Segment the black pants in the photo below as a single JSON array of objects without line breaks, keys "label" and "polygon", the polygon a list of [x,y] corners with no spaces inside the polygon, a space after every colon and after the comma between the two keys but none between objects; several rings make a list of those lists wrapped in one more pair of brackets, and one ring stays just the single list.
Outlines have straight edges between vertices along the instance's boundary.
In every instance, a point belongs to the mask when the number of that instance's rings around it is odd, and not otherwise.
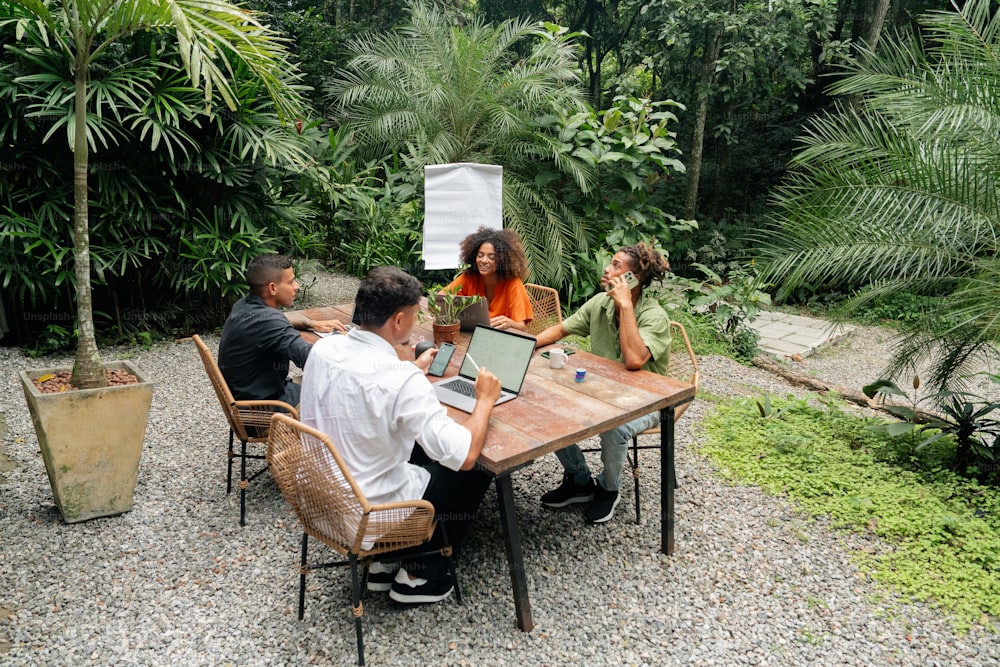
[{"label": "black pants", "polygon": [[[410,462],[423,467],[432,475],[422,498],[433,504],[439,525],[434,544],[441,544],[440,525],[444,525],[456,559],[492,479],[491,475],[476,469],[469,471],[454,471],[430,460],[418,445],[414,449]],[[447,577],[447,560],[439,555],[402,560],[401,565],[408,573],[416,577],[435,580]]]}]

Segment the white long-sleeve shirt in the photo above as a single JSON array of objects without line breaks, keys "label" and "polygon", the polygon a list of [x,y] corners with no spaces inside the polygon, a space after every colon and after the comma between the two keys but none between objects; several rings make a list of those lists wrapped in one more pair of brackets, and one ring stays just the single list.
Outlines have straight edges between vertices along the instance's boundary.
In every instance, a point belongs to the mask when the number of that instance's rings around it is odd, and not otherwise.
[{"label": "white long-sleeve shirt", "polygon": [[395,350],[384,338],[355,328],[346,335],[331,335],[315,343],[303,376],[300,412],[302,422],[329,435],[369,502],[373,504],[421,498],[430,479],[429,472],[408,462],[415,442],[419,442],[430,458],[453,470],[458,470],[468,457],[472,433],[449,417],[423,372],[411,362],[399,360]]}]

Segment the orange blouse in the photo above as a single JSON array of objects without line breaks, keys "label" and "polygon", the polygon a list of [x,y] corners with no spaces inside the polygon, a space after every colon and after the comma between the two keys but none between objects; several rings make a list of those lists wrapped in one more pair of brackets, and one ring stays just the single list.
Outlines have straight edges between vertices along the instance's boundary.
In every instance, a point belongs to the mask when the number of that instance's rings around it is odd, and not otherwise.
[{"label": "orange blouse", "polygon": [[[512,320],[528,322],[533,319],[533,313],[527,292],[520,277],[501,281],[494,288],[493,298],[488,302],[490,318],[504,315]],[[446,287],[444,291],[449,291],[459,287],[458,294],[466,296],[485,296],[485,285],[481,276],[462,273]]]}]

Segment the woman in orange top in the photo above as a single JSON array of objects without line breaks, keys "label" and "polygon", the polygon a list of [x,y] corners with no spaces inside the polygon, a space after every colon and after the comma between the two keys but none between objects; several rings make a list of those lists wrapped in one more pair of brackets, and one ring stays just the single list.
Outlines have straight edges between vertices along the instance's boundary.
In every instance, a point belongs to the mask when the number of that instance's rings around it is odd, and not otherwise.
[{"label": "woman in orange top", "polygon": [[488,302],[491,327],[502,329],[512,329],[524,330],[534,316],[523,281],[527,274],[527,262],[520,237],[513,230],[499,230],[482,227],[476,232],[466,237],[460,244],[460,260],[469,267],[446,287],[446,292],[458,288],[458,294],[468,296],[484,296]]}]

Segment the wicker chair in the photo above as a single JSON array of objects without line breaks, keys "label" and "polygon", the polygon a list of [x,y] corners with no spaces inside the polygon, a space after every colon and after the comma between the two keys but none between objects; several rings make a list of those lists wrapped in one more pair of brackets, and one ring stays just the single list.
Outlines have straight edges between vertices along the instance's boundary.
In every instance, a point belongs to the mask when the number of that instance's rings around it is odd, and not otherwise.
[{"label": "wicker chair", "polygon": [[[355,621],[359,665],[364,665],[364,654],[362,622],[364,597],[369,567],[374,560],[395,560],[404,549],[409,557],[440,552],[448,558],[457,601],[461,604],[461,595],[444,526],[440,524],[443,547],[417,552],[416,548],[429,544],[434,536],[437,524],[433,505],[425,500],[389,503],[375,506],[369,504],[328,436],[283,414],[274,414],[271,424],[267,460],[277,484],[302,524],[303,531],[301,551],[298,618],[304,618],[306,574],[315,569],[350,565],[352,588],[352,608]],[[310,535],[348,560],[314,564],[308,563],[308,539]]]},{"label": "wicker chair", "polygon": [[527,327],[527,332],[534,335],[549,327],[562,321],[561,307],[557,290],[537,284],[527,283],[525,286],[533,312],[533,318]]},{"label": "wicker chair", "polygon": [[[683,325],[676,322],[671,322],[672,339],[667,376],[693,384],[697,390],[700,383],[700,376],[696,357]],[[627,459],[634,481],[635,497],[636,525],[641,522],[640,492],[639,481],[640,476],[639,449],[659,449],[660,445],[638,445],[638,435],[651,435],[660,433],[660,426],[658,425],[632,437],[632,447]],[[679,418],[692,403],[686,403],[675,410],[675,419]],[[583,452],[599,452],[601,448],[585,448]],[[678,486],[675,473],[675,489]]]},{"label": "wicker chair", "polygon": [[[697,360],[685,329],[680,323],[671,322],[672,341],[667,376],[694,384],[696,393],[700,385],[700,373]],[[632,437],[632,451],[628,460],[634,478],[636,524],[641,523],[639,480],[640,476],[639,449],[659,449],[660,444],[639,446],[638,441],[638,435],[660,434],[660,427],[656,426]],[[675,420],[680,418],[692,403],[688,402],[675,409]],[[678,486],[675,473],[675,489]]]},{"label": "wicker chair", "polygon": [[[246,490],[250,481],[267,470],[266,466],[247,476],[247,460],[264,460],[266,455],[247,453],[248,444],[267,443],[270,418],[277,411],[283,411],[297,418],[298,414],[294,407],[284,402],[275,400],[235,400],[212,354],[199,336],[194,334],[193,339],[230,427],[229,438],[226,494],[232,493],[233,459],[238,456],[240,460],[240,525],[245,526],[246,502]],[[234,436],[241,441],[240,453],[234,453]]]}]

